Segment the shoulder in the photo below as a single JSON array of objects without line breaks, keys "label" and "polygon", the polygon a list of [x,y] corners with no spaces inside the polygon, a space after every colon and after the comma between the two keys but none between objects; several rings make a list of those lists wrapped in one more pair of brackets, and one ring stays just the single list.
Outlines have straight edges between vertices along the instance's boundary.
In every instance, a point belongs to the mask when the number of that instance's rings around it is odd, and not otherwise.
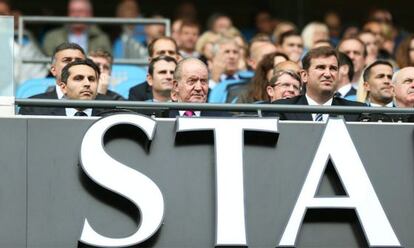
[{"label": "shoulder", "polygon": [[368,106],[364,103],[353,101],[348,100],[341,98],[334,98],[333,100],[333,104],[336,105],[353,106],[359,106],[361,107]]},{"label": "shoulder", "polygon": [[42,93],[35,95],[34,95],[28,98],[33,99],[57,99],[57,95],[55,90],[51,92],[48,92]]},{"label": "shoulder", "polygon": [[298,96],[297,96],[290,98],[277,100],[272,102],[272,104],[298,104],[303,100],[304,96],[300,95]]}]

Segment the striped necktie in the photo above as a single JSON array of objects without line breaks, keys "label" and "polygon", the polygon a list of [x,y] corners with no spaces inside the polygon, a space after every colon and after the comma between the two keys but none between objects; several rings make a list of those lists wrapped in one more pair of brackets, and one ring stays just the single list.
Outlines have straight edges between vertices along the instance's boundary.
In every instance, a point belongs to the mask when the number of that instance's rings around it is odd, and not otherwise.
[{"label": "striped necktie", "polygon": [[323,114],[321,113],[317,113],[319,114],[316,114],[314,122],[315,121],[319,122],[322,121],[323,121]]}]

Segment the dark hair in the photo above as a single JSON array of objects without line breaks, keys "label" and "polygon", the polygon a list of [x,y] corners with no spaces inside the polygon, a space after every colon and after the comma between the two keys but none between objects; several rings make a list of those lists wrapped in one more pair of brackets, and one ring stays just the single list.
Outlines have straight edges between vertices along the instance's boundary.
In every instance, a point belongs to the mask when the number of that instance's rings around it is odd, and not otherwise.
[{"label": "dark hair", "polygon": [[98,79],[100,75],[100,71],[98,66],[90,59],[87,59],[83,60],[77,60],[69,63],[62,69],[61,78],[61,82],[65,83],[66,84],[68,79],[70,75],[69,69],[74,66],[81,65],[85,65],[91,67],[95,71],[97,78]]},{"label": "dark hair", "polygon": [[201,31],[201,27],[199,23],[197,21],[188,19],[183,19],[182,23],[179,30],[182,31],[183,27],[196,27],[200,33]]},{"label": "dark hair", "polygon": [[339,51],[340,46],[346,41],[350,40],[354,40],[360,43],[363,47],[363,57],[366,57],[367,55],[367,51],[365,43],[360,39],[357,37],[349,37],[351,38],[346,38],[341,40],[338,44],[337,47]]},{"label": "dark hair", "polygon": [[86,58],[86,56],[85,52],[83,48],[77,44],[75,43],[65,42],[57,46],[54,50],[52,58],[52,65],[55,61],[55,57],[58,52],[65,50],[79,50]]},{"label": "dark hair", "polygon": [[348,70],[348,77],[350,81],[353,79],[354,73],[354,68],[353,63],[351,59],[345,53],[339,52],[339,66],[347,65],[349,69]]},{"label": "dark hair", "polygon": [[156,38],[152,41],[151,42],[148,46],[148,53],[149,57],[152,57],[154,52],[154,46],[157,41],[162,40],[167,40],[171,41],[174,45],[176,49],[177,55],[178,53],[178,46],[176,42],[173,38],[165,36],[161,36],[161,37]]},{"label": "dark hair", "polygon": [[298,32],[294,30],[290,30],[290,31],[283,32],[280,36],[278,40],[278,44],[281,45],[284,43],[285,39],[287,39],[289,37],[293,36],[297,36],[301,37],[301,36]]},{"label": "dark hair", "polygon": [[308,70],[310,68],[311,62],[312,59],[317,58],[334,56],[337,59],[338,63],[338,67],[339,65],[338,52],[333,48],[326,46],[321,46],[323,47],[319,47],[309,50],[303,58],[302,61],[303,68],[304,70]]},{"label": "dark hair", "polygon": [[410,34],[400,43],[396,50],[396,57],[395,55],[396,61],[397,63],[400,68],[403,68],[409,66],[414,66],[414,61],[411,61],[409,54],[411,49],[411,42],[414,38],[414,34]]},{"label": "dark hair", "polygon": [[159,62],[160,61],[172,62],[176,65],[177,65],[177,61],[173,58],[169,56],[162,55],[162,56],[157,57],[151,60],[148,67],[148,75],[149,73],[152,77],[153,75],[155,63]]},{"label": "dark hair", "polygon": [[99,49],[89,52],[88,56],[93,57],[97,57],[107,59],[112,66],[113,61],[113,57],[111,53],[105,50],[101,49]]},{"label": "dark hair", "polygon": [[266,77],[269,70],[273,69],[275,65],[274,62],[274,58],[278,56],[284,57],[288,61],[288,57],[284,54],[279,52],[274,52],[264,56],[262,60],[258,64],[255,71],[255,76],[251,80],[247,87],[247,91],[242,97],[244,102],[249,102],[264,101],[268,100],[268,96],[266,90],[266,86],[268,85],[268,81]]},{"label": "dark hair", "polygon": [[366,68],[363,73],[363,78],[364,82],[367,82],[371,74],[371,72],[372,68],[378,65],[385,65],[391,67],[393,70],[393,67],[391,63],[385,60],[376,60],[376,61],[372,63],[368,66]]}]

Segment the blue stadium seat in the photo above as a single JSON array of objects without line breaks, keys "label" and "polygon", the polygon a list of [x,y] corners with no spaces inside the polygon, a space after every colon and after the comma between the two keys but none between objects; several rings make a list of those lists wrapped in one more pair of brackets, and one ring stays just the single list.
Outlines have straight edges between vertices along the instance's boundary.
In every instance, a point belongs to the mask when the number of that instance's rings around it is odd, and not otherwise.
[{"label": "blue stadium seat", "polygon": [[144,80],[137,81],[136,79],[131,79],[133,80],[127,80],[122,82],[115,86],[113,90],[117,93],[119,94],[126,99],[128,99],[129,92],[130,88],[131,88],[137,85],[145,82],[145,78]]},{"label": "blue stadium seat", "polygon": [[34,95],[38,94],[43,93],[47,90],[48,87],[55,85],[55,78],[51,77],[47,78],[45,78],[31,79],[27,80],[17,87],[16,92],[16,98],[27,98]]},{"label": "blue stadium seat", "polygon": [[227,99],[228,92],[228,88],[231,86],[239,84],[245,84],[249,81],[247,80],[228,80],[220,83],[214,87],[211,91],[209,95],[208,102],[211,103],[225,103],[229,100],[231,101],[229,102],[233,102],[234,99]]},{"label": "blue stadium seat", "polygon": [[133,65],[113,65],[112,67],[112,71],[111,75],[112,81],[117,82],[116,84],[129,80],[135,80],[138,82],[142,82],[146,80],[146,75],[147,73],[146,68],[141,67]]}]

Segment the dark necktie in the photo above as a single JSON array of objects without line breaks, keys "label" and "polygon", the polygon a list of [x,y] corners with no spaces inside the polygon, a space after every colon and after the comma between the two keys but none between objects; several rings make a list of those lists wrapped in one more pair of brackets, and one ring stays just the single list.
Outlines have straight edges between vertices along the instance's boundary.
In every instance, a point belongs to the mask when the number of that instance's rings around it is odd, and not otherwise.
[{"label": "dark necktie", "polygon": [[88,116],[86,113],[82,111],[79,111],[75,113],[74,116],[85,116],[83,117]]},{"label": "dark necktie", "polygon": [[235,80],[236,78],[232,75],[228,75],[225,80],[227,81],[228,80]]},{"label": "dark necktie", "polygon": [[322,113],[318,113],[317,115],[316,113],[315,120],[315,121],[319,121],[317,122],[323,121],[323,114]]},{"label": "dark necktie", "polygon": [[184,116],[191,117],[195,115],[194,111],[190,110],[188,110],[184,112]]}]

